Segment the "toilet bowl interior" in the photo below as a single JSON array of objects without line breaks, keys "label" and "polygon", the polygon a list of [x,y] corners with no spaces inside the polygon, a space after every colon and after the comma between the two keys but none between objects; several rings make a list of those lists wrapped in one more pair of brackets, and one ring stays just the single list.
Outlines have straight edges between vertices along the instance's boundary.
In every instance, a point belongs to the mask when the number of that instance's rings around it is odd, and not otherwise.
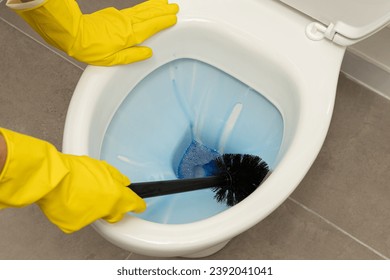
[{"label": "toilet bowl interior", "polygon": [[150,38],[145,44],[153,49],[154,55],[150,59],[134,64],[111,67],[87,67],[78,83],[68,111],[64,134],[63,152],[106,159],[129,176],[132,181],[139,181],[175,178],[181,160],[193,143],[203,144],[208,154],[212,151],[219,153],[237,152],[258,154],[271,166],[272,174],[255,192],[242,202],[229,209],[218,204],[206,190],[148,201],[148,210],[140,216],[126,215],[120,222],[112,224],[99,219],[94,225],[98,232],[115,244],[133,252],[155,256],[185,256],[216,246],[220,249],[228,240],[253,226],[274,211],[293,191],[304,176],[320,150],[330,122],[338,75],[344,49],[324,40],[313,42],[306,37],[304,27],[312,21],[273,1],[244,0],[240,1],[227,0],[222,10],[219,1],[180,1],[180,14],[177,26]]},{"label": "toilet bowl interior", "polygon": [[[250,154],[262,157],[272,169],[275,165],[282,141],[284,128],[282,115],[277,108],[260,93],[228,74],[206,63],[192,59],[177,59],[159,67],[147,76],[129,93],[116,112],[109,125],[103,141],[101,157],[117,167],[134,182],[160,180],[177,178],[183,170],[183,164],[191,168],[204,164],[219,154],[230,153]],[[188,223],[204,219],[227,209],[226,205],[217,202],[211,189],[206,189],[185,193],[156,197],[147,199],[148,209],[137,217],[153,222],[175,224]]]}]

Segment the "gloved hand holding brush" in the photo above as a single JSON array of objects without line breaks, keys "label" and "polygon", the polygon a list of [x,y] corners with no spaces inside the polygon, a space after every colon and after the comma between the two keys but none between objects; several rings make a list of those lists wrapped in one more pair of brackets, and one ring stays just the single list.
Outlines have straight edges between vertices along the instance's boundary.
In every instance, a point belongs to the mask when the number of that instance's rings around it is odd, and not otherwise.
[{"label": "gloved hand holding brush", "polygon": [[91,14],[82,14],[78,5],[74,0],[35,0],[28,3],[28,9],[24,0],[8,0],[7,6],[11,8],[18,14],[37,32],[50,44],[65,52],[70,56],[80,61],[93,65],[108,66],[118,64],[126,64],[146,59],[152,56],[152,50],[147,47],[138,45],[156,33],[175,24],[177,20],[176,15],[179,7],[175,4],[170,4],[165,0],[150,0],[130,8],[119,10],[112,7],[101,10]]},{"label": "gloved hand holding brush", "polygon": [[5,141],[7,153],[5,158],[0,158],[0,162],[6,162],[0,174],[0,209],[8,207],[22,207],[36,202],[48,219],[66,233],[70,233],[78,230],[98,219],[102,218],[110,222],[118,222],[127,211],[140,212],[146,208],[145,202],[126,186],[130,183],[128,179],[113,167],[102,161],[83,156],[75,156],[63,154],[57,151],[54,146],[44,141],[8,130],[0,128],[0,140]]}]

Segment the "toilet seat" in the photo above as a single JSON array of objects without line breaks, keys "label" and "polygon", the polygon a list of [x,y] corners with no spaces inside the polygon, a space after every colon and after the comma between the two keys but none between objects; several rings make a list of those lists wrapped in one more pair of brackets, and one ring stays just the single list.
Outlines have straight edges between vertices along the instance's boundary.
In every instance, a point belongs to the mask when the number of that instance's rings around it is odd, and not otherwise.
[{"label": "toilet seat", "polygon": [[110,224],[100,219],[93,225],[101,235],[118,246],[139,254],[164,257],[181,256],[206,256],[220,249],[232,238],[253,226],[274,211],[296,188],[314,161],[324,141],[331,119],[339,71],[345,48],[327,40],[314,41],[307,38],[304,30],[313,20],[275,1],[243,0],[177,0],[180,10],[176,26],[153,37],[144,43],[154,49],[154,56],[150,59],[139,63],[114,67],[87,67],[77,86],[69,108],[64,132],[63,151],[75,154],[86,154],[99,158],[103,139],[111,118],[121,103],[137,84],[157,68],[175,59],[188,58],[206,62],[229,74],[255,89],[275,105],[282,114],[285,126],[283,141],[273,173],[251,196],[237,205],[212,217],[197,222],[178,225],[158,224],[127,215],[120,223]]},{"label": "toilet seat", "polygon": [[361,1],[349,0],[279,0],[282,2],[318,21],[310,24],[306,30],[308,37],[314,40],[326,38],[342,46],[348,46],[358,42],[370,36],[386,26],[390,21],[390,1],[386,0],[365,0]]}]

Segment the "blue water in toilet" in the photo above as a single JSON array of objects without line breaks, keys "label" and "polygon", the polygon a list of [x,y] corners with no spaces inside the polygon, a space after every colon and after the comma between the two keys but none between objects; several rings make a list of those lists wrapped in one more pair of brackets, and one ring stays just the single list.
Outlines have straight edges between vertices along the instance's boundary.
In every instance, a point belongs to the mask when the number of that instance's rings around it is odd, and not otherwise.
[{"label": "blue water in toilet", "polygon": [[[283,119],[277,108],[259,93],[228,74],[210,65],[197,60],[187,59],[179,59],[161,66],[146,77],[130,92],[113,116],[103,140],[101,158],[112,164],[129,177],[132,182],[150,181],[202,176],[202,164],[223,153],[234,153],[258,155],[273,169],[283,136]],[[174,224],[188,223],[204,219],[226,210],[228,206],[217,202],[211,189],[201,190],[146,199],[148,209],[142,214],[130,214],[152,222]]]}]

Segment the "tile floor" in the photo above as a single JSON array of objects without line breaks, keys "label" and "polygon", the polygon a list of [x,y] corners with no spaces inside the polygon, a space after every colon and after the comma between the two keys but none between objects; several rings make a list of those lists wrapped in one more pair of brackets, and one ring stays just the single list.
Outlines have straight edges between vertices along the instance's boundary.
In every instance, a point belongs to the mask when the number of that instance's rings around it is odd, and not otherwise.
[{"label": "tile floor", "polygon": [[[273,213],[259,224],[231,241],[223,250],[214,255],[209,259],[389,259],[390,252],[390,102],[340,75],[334,114],[328,137],[317,159],[308,174],[290,198]],[[48,47],[12,12],[0,3],[0,120],[1,126],[48,140],[60,148],[66,111],[74,88],[85,66]],[[71,235],[65,235],[47,221],[35,205],[20,209],[8,209],[0,211],[0,259],[144,259],[148,258],[125,251],[109,243],[89,227]],[[121,8],[138,1],[88,1],[79,1],[83,10],[87,12],[111,5]]]}]

